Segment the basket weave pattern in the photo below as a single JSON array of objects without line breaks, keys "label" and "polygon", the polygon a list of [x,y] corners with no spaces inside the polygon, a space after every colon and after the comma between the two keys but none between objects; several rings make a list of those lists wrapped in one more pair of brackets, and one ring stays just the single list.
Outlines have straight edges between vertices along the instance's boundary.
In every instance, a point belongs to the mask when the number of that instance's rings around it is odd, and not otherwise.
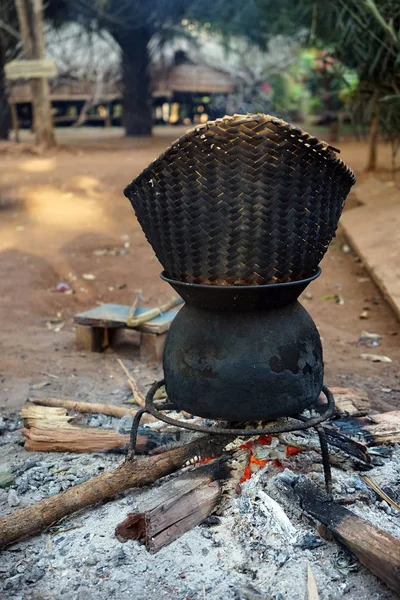
[{"label": "basket weave pattern", "polygon": [[224,285],[247,285],[294,281],[313,275],[335,233],[346,196],[355,181],[354,174],[327,144],[280,120],[266,115],[236,115],[207,123],[188,132],[142,172],[125,190],[148,240],[170,278],[193,283]]}]

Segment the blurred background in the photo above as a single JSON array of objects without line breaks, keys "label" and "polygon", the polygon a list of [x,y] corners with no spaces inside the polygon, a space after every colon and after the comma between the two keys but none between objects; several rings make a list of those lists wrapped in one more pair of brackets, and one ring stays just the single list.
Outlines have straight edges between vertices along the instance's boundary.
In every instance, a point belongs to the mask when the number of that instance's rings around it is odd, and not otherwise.
[{"label": "blurred background", "polygon": [[400,42],[398,36],[399,7],[396,0],[361,1],[357,0],[284,0],[278,3],[267,0],[151,0],[145,3],[135,0],[51,0],[47,1],[3,0],[0,9],[0,137],[6,139],[12,129],[33,127],[33,108],[38,99],[28,79],[17,78],[9,62],[19,58],[55,60],[54,72],[47,74],[48,89],[41,99],[48,106],[54,127],[96,126],[105,128],[122,125],[127,136],[149,135],[155,125],[189,125],[220,117],[227,113],[271,112],[285,119],[315,127],[328,126],[331,142],[350,132],[359,137],[366,136],[373,126],[391,143],[394,160],[397,153],[400,127],[399,109],[400,105],[398,61]]},{"label": "blurred background", "polygon": [[[18,407],[34,389],[81,398],[120,399],[111,355],[76,353],[73,316],[104,301],[130,305],[141,291],[143,304],[156,306],[171,297],[169,288],[159,280],[160,267],[122,190],[145,167],[189,127],[232,113],[260,112],[273,114],[298,125],[341,150],[341,156],[357,174],[358,182],[347,201],[340,229],[322,265],[323,273],[302,298],[323,335],[328,385],[359,385],[370,391],[380,408],[397,407],[400,398],[398,324],[400,312],[400,192],[397,175],[400,140],[400,3],[395,0],[124,0],[0,0],[0,318],[3,325],[0,340],[0,402],[3,407]],[[129,343],[121,351],[135,366],[139,350]],[[147,385],[156,374],[143,371],[141,384]],[[361,358],[366,353],[379,355],[377,360]]]}]

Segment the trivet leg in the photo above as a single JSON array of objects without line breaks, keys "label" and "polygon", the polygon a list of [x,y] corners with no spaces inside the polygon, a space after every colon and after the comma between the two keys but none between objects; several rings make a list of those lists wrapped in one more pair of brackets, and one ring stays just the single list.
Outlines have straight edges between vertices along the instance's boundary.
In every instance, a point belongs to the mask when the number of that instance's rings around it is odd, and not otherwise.
[{"label": "trivet leg", "polygon": [[326,491],[329,497],[332,498],[332,478],[330,461],[329,456],[329,451],[326,437],[325,432],[322,426],[318,426],[314,428],[317,431],[319,438],[321,449],[322,460],[325,480]]},{"label": "trivet leg", "polygon": [[148,413],[148,410],[144,408],[139,410],[135,415],[133,419],[130,435],[130,441],[126,458],[127,461],[133,461],[135,456],[136,446],[137,437],[139,424],[143,414]]}]

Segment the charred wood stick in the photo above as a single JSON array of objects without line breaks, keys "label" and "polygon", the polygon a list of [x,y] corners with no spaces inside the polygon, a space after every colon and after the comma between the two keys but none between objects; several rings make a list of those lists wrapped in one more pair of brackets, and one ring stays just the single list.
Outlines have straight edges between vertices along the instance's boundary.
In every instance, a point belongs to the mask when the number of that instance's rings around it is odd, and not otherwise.
[{"label": "charred wood stick", "polygon": [[129,539],[137,540],[152,552],[156,552],[202,522],[211,514],[217,510],[223,497],[232,496],[235,492],[249,459],[249,452],[245,450],[240,450],[231,455],[225,455],[205,465],[200,466],[175,478],[154,490],[150,491],[142,502],[140,510],[129,514],[125,520],[117,526],[115,533],[118,539],[123,542]]},{"label": "charred wood stick", "polygon": [[149,485],[157,480],[178,470],[189,460],[197,456],[202,458],[218,456],[232,440],[232,436],[206,436],[189,444],[152,457],[135,460],[131,462],[125,461],[119,468],[91,479],[54,496],[43,500],[0,519],[0,549],[24,537],[41,532],[47,527],[63,518],[91,505],[111,498],[131,488]]},{"label": "charred wood stick", "polygon": [[371,457],[368,452],[368,448],[364,443],[354,440],[350,437],[338,431],[334,427],[334,421],[331,426],[323,426],[327,441],[331,445],[341,450],[345,453],[367,464],[371,464]]},{"label": "charred wood stick", "polygon": [[344,434],[361,439],[369,446],[400,443],[400,411],[391,411],[372,415],[362,418],[355,418],[339,419],[334,422],[335,428]]},{"label": "charred wood stick", "polygon": [[[367,447],[364,443],[354,440],[329,426],[323,426],[324,431],[329,445],[333,447],[330,452],[330,461],[332,465],[342,468],[354,468],[362,462],[364,466],[371,465],[372,460]],[[292,446],[305,450],[312,450],[320,453],[321,449],[320,444],[316,435],[309,432],[303,433],[289,433],[279,434],[279,438],[284,445]]]},{"label": "charred wood stick", "polygon": [[294,490],[300,498],[301,505],[304,510],[322,523],[337,537],[340,542],[354,554],[362,564],[396,592],[400,595],[400,541],[332,500],[306,477],[300,477],[294,484]]},{"label": "charred wood stick", "polygon": [[[63,407],[69,410],[81,413],[98,414],[103,414],[109,416],[121,418],[127,415],[134,417],[138,411],[119,406],[110,405],[85,402],[80,402],[68,399],[48,398],[28,398],[28,401],[39,405],[57,407]],[[146,414],[142,417],[141,422],[156,421],[151,415]]]}]

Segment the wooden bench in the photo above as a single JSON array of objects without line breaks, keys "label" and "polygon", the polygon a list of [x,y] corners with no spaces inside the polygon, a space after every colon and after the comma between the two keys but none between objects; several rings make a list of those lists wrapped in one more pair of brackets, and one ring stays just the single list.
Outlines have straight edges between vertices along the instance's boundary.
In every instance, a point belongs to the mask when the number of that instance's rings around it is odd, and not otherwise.
[{"label": "wooden bench", "polygon": [[[118,332],[122,329],[132,329],[140,333],[140,357],[142,361],[151,362],[161,362],[167,332],[171,323],[179,309],[173,308],[134,328],[127,326],[127,318],[131,310],[130,306],[114,304],[102,304],[97,307],[77,314],[74,318],[76,325],[76,341],[78,348],[87,351],[99,352],[116,343]],[[134,318],[148,311],[151,307],[137,307],[134,313]]]}]

